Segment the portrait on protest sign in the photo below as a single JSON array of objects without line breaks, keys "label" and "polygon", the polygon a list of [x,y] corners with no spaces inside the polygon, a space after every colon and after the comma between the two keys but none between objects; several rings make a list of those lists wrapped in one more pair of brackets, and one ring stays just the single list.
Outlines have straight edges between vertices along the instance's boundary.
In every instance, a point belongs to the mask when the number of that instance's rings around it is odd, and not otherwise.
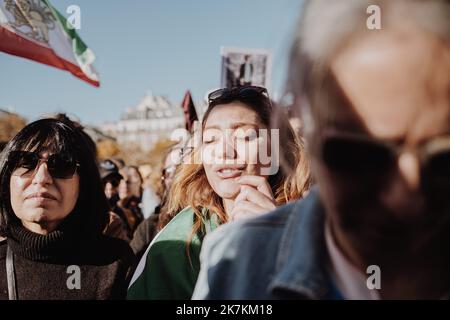
[{"label": "portrait on protest sign", "polygon": [[267,50],[259,49],[229,48],[223,47],[221,49],[221,87],[226,87],[230,88],[235,86],[244,85],[252,85],[265,87],[269,87],[270,81],[271,53]]}]

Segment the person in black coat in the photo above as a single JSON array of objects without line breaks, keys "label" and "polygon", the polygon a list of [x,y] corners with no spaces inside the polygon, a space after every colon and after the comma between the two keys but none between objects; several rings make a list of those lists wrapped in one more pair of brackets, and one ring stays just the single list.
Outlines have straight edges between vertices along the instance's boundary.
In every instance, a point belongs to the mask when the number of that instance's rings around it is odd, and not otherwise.
[{"label": "person in black coat", "polygon": [[253,63],[251,63],[250,59],[250,55],[245,55],[244,58],[244,63],[241,64],[239,70],[239,85],[243,86],[252,84],[252,79],[254,71],[254,67]]},{"label": "person in black coat", "polygon": [[0,242],[0,299],[123,299],[126,294],[129,270],[134,258],[132,251],[125,241],[104,236],[103,231],[108,222],[108,207],[94,155],[81,128],[66,117],[58,117],[39,120],[27,125],[8,143],[0,158],[0,236],[7,238]]}]

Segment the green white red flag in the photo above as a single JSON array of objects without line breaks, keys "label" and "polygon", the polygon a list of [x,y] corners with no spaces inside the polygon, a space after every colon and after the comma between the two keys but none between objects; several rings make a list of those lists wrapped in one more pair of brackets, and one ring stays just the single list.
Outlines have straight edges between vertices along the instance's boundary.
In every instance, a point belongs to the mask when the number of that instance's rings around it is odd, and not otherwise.
[{"label": "green white red flag", "polygon": [[0,0],[0,51],[40,62],[70,72],[77,77],[95,86],[99,87],[99,76],[92,65],[95,59],[95,55],[86,45],[67,21],[65,17],[60,13],[46,0]]}]

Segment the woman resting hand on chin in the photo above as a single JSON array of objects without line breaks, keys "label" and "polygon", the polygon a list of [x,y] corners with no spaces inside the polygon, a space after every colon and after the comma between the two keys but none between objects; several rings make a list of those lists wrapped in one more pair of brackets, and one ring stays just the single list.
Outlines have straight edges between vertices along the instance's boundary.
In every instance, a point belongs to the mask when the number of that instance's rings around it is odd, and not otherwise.
[{"label": "woman resting hand on chin", "polygon": [[[230,221],[251,218],[272,211],[277,206],[302,197],[310,184],[308,163],[301,144],[287,121],[279,121],[285,134],[282,149],[278,140],[278,128],[271,127],[270,119],[275,115],[265,87],[244,86],[231,89],[220,89],[209,94],[209,105],[201,123],[201,146],[192,153],[189,163],[181,164],[177,170],[167,203],[161,212],[161,216],[166,215],[174,216],[172,220],[163,228],[150,245],[137,268],[128,291],[127,299],[191,299],[199,271],[199,255],[204,236],[219,225]],[[278,154],[282,157],[292,170],[278,169]]]}]

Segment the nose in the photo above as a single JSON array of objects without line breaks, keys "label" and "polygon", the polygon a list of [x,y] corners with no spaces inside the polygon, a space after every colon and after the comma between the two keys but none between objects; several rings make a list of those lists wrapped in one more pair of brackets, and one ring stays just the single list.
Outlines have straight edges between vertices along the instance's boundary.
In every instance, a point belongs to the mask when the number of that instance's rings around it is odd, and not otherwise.
[{"label": "nose", "polygon": [[397,164],[397,169],[395,173],[381,191],[381,200],[386,208],[390,209],[392,213],[396,215],[400,219],[412,217],[419,215],[422,211],[424,203],[420,191],[420,165],[416,155],[405,152],[398,157]]},{"label": "nose", "polygon": [[398,168],[400,175],[406,184],[409,189],[414,191],[419,189],[420,183],[420,164],[417,156],[410,152],[405,152],[399,156],[398,161]]},{"label": "nose", "polygon": [[32,182],[36,184],[40,184],[45,185],[50,184],[54,181],[48,170],[47,164],[45,162],[40,164],[39,164],[37,168],[33,177],[33,181]]},{"label": "nose", "polygon": [[235,159],[237,155],[236,149],[235,146],[235,142],[232,136],[231,136],[224,134],[223,139],[221,144],[218,144],[218,148],[222,149],[218,151],[217,149],[216,154],[219,159]]}]

